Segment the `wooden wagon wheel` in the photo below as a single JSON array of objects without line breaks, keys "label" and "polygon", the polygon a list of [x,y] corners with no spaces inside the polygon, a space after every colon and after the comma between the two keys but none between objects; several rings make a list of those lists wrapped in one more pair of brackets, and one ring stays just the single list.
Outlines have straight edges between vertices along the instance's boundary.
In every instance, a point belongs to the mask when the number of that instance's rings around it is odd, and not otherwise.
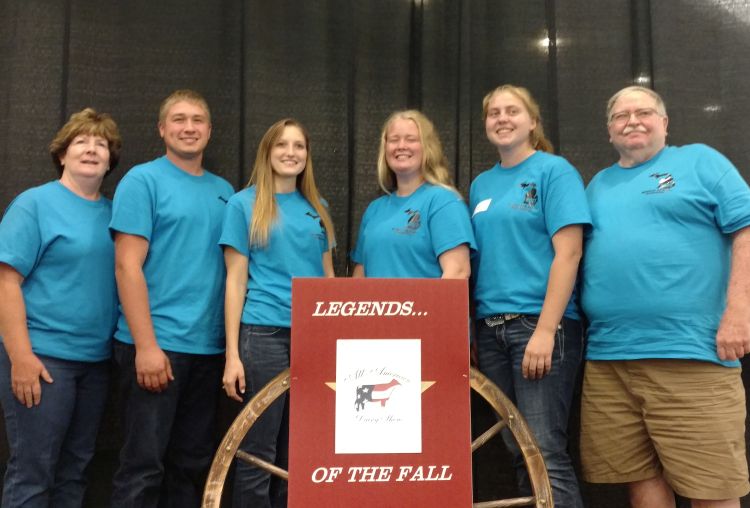
[{"label": "wooden wagon wheel", "polygon": [[[495,384],[476,369],[470,368],[470,385],[492,408],[500,418],[498,422],[473,441],[471,447],[473,453],[506,427],[511,431],[524,457],[533,491],[533,496],[477,502],[473,504],[473,508],[491,508],[532,506],[538,508],[552,508],[553,504],[550,484],[541,453],[525,421],[517,409]],[[288,369],[279,374],[254,396],[238,415],[224,437],[212,463],[203,497],[203,508],[219,508],[224,485],[229,468],[235,457],[288,481],[288,471],[237,449],[248,431],[262,413],[281,395],[290,388],[290,374]]]}]

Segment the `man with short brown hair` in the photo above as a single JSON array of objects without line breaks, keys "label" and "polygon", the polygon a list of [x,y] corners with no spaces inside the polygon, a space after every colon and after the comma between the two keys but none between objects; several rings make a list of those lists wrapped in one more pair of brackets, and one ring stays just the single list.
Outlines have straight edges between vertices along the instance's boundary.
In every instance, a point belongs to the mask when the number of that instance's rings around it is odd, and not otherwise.
[{"label": "man with short brown hair", "polygon": [[115,238],[116,276],[122,312],[115,335],[114,357],[120,372],[125,439],[113,485],[112,507],[164,507],[187,508],[200,506],[202,489],[214,450],[214,421],[224,363],[223,292],[225,275],[222,251],[218,244],[224,206],[233,192],[231,184],[202,168],[203,154],[211,134],[210,114],[205,99],[191,90],[178,90],[165,99],[160,110],[159,132],[166,146],[166,156],[132,168],[121,181],[116,191],[110,228]]}]

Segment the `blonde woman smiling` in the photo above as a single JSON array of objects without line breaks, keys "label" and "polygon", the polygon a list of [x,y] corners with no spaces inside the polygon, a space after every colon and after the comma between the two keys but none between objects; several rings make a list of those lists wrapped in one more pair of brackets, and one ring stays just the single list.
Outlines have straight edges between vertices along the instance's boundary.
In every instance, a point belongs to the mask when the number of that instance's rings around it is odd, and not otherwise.
[{"label": "blonde woman smiling", "polygon": [[[300,123],[292,119],[283,119],[271,126],[261,140],[248,187],[232,197],[227,204],[220,242],[224,249],[227,272],[225,305],[226,361],[223,383],[228,397],[246,403],[270,380],[290,365],[291,277],[334,277],[331,252],[334,241],[332,220],[316,188],[308,134]],[[242,444],[241,449],[286,469],[288,457],[288,400],[283,395],[273,403],[251,429]],[[278,481],[263,470],[238,462],[235,477],[233,506],[238,507],[286,507],[286,482]]]}]

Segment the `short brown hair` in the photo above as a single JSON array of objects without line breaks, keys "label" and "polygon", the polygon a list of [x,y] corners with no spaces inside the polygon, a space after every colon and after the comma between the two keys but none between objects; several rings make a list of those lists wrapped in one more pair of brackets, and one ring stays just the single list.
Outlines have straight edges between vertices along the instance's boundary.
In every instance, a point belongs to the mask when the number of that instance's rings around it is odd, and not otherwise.
[{"label": "short brown hair", "polygon": [[109,152],[109,166],[106,174],[115,169],[119,161],[122,144],[122,140],[117,125],[110,115],[105,113],[99,113],[92,108],[86,108],[71,115],[68,121],[56,134],[49,146],[49,151],[58,173],[62,175],[64,168],[61,162],[61,158],[66,152],[68,147],[74,138],[82,134],[87,135],[99,136],[107,140]]},{"label": "short brown hair", "polygon": [[211,114],[206,99],[199,93],[190,89],[180,89],[173,92],[161,102],[159,113],[159,122],[162,123],[165,121],[168,110],[177,102],[184,101],[196,104],[203,108],[205,110],[209,124],[211,121]]}]

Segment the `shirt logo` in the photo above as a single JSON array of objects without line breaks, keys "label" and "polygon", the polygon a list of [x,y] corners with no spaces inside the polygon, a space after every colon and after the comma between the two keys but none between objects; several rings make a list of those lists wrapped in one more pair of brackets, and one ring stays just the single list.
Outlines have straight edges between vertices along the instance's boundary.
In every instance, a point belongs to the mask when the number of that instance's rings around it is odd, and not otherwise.
[{"label": "shirt logo", "polygon": [[408,216],[406,227],[400,228],[392,228],[396,233],[401,234],[411,235],[416,233],[421,226],[421,216],[418,210],[407,209],[405,212]]},{"label": "shirt logo", "polygon": [[657,180],[657,188],[642,191],[643,194],[655,194],[667,192],[675,187],[676,183],[673,177],[670,173],[653,173],[648,176]]},{"label": "shirt logo", "polygon": [[519,210],[531,211],[535,209],[538,199],[537,187],[535,182],[523,182],[519,185],[524,192],[522,203],[515,203],[510,206],[513,208]]}]

